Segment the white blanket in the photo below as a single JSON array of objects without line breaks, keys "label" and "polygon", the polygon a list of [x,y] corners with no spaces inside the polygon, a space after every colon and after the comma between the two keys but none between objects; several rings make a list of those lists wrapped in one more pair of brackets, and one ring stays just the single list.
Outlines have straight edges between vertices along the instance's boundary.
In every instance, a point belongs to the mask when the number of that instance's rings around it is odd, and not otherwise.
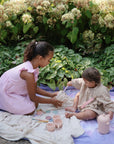
[{"label": "white blanket", "polygon": [[[75,117],[70,118],[72,119],[66,119],[64,115],[61,112],[61,118],[63,122],[63,127],[60,129],[55,130],[54,132],[50,132],[46,130],[46,123],[39,123],[37,122],[39,121],[31,119],[34,117],[30,116],[14,115],[4,112],[0,112],[0,136],[8,140],[14,141],[23,138],[28,138],[31,143],[34,144],[65,144],[66,142],[69,144],[73,144],[73,140],[72,136],[77,137],[83,134],[84,132],[83,128],[80,125],[80,121]],[[50,115],[47,113],[42,116],[41,117],[40,115],[40,119],[44,119],[45,116]],[[35,119],[39,118],[39,117],[36,116]]]},{"label": "white blanket", "polygon": [[[80,124],[80,120],[79,120],[75,117],[74,116],[69,119],[65,117],[65,110],[61,108],[61,109],[54,108],[51,104],[51,108],[50,105],[48,105],[40,104],[40,109],[46,110],[50,110],[41,115],[28,116],[18,115],[13,115],[6,112],[1,112],[0,110],[0,136],[8,140],[14,141],[17,140],[24,138],[26,138],[33,144],[71,144],[75,143],[73,141],[72,135],[74,137],[78,137],[84,133],[84,131]],[[62,120],[63,124],[62,128],[58,129],[57,128],[54,132],[50,132],[46,130],[46,123],[43,122],[41,123],[38,122],[38,119],[46,120],[46,116],[51,116],[52,118],[54,114],[55,116],[55,112],[60,115]]]}]

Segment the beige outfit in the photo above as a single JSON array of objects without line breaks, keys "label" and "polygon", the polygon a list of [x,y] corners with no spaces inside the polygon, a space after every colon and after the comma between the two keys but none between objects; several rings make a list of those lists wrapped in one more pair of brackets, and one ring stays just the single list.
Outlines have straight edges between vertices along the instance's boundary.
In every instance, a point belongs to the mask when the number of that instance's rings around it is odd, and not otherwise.
[{"label": "beige outfit", "polygon": [[[112,101],[111,101],[109,92],[107,88],[103,85],[101,83],[94,88],[89,88],[86,86],[84,81],[83,78],[79,78],[77,79],[73,79],[72,82],[72,87],[73,85],[76,89],[80,89],[80,93],[78,105],[78,109],[82,111],[86,110],[87,109],[93,110],[95,112],[99,115],[103,113],[108,113],[110,111],[114,112],[114,102]],[[82,104],[92,98],[95,98],[92,102],[87,105],[82,109],[80,109],[80,108]]]}]

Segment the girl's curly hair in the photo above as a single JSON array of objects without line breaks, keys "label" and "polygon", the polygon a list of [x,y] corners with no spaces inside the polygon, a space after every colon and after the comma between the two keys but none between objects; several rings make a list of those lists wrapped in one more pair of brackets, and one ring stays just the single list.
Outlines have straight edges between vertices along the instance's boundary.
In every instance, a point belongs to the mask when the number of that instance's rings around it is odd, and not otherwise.
[{"label": "girl's curly hair", "polygon": [[49,53],[49,51],[54,51],[54,49],[52,45],[45,41],[40,41],[38,42],[34,40],[35,41],[30,42],[30,45],[29,43],[24,52],[24,63],[26,61],[30,61],[38,55],[41,55],[43,57],[47,56]]}]

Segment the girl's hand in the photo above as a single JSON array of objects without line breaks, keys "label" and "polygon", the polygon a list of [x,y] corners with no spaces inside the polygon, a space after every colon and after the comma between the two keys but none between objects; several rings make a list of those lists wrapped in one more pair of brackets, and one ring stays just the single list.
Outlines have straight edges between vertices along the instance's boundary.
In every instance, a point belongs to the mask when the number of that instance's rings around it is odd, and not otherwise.
[{"label": "girl's hand", "polygon": [[69,118],[73,116],[75,114],[71,113],[65,113],[66,118]]},{"label": "girl's hand", "polygon": [[72,86],[72,82],[70,80],[67,84],[67,86]]},{"label": "girl's hand", "polygon": [[59,91],[56,92],[52,93],[51,92],[51,97],[53,97],[57,96],[57,95]]},{"label": "girl's hand", "polygon": [[52,98],[52,104],[56,107],[61,107],[63,102],[56,99],[57,98]]},{"label": "girl's hand", "polygon": [[114,112],[110,111],[108,113],[110,116],[110,120],[114,119],[113,118],[113,113]]}]

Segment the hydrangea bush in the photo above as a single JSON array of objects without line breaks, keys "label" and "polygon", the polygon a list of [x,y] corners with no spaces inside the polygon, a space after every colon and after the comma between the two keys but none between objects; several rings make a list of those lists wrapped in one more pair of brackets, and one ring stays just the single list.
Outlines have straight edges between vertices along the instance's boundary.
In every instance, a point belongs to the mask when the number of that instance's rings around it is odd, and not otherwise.
[{"label": "hydrangea bush", "polygon": [[97,52],[113,43],[114,43],[114,33],[112,32],[114,29],[114,9],[113,0],[56,0],[9,0],[11,1],[6,1],[0,5],[0,43],[5,44],[16,43],[22,40],[37,38],[44,39],[51,42],[55,44],[64,44],[71,48],[72,48],[76,51],[82,52],[84,54],[94,53]]}]

